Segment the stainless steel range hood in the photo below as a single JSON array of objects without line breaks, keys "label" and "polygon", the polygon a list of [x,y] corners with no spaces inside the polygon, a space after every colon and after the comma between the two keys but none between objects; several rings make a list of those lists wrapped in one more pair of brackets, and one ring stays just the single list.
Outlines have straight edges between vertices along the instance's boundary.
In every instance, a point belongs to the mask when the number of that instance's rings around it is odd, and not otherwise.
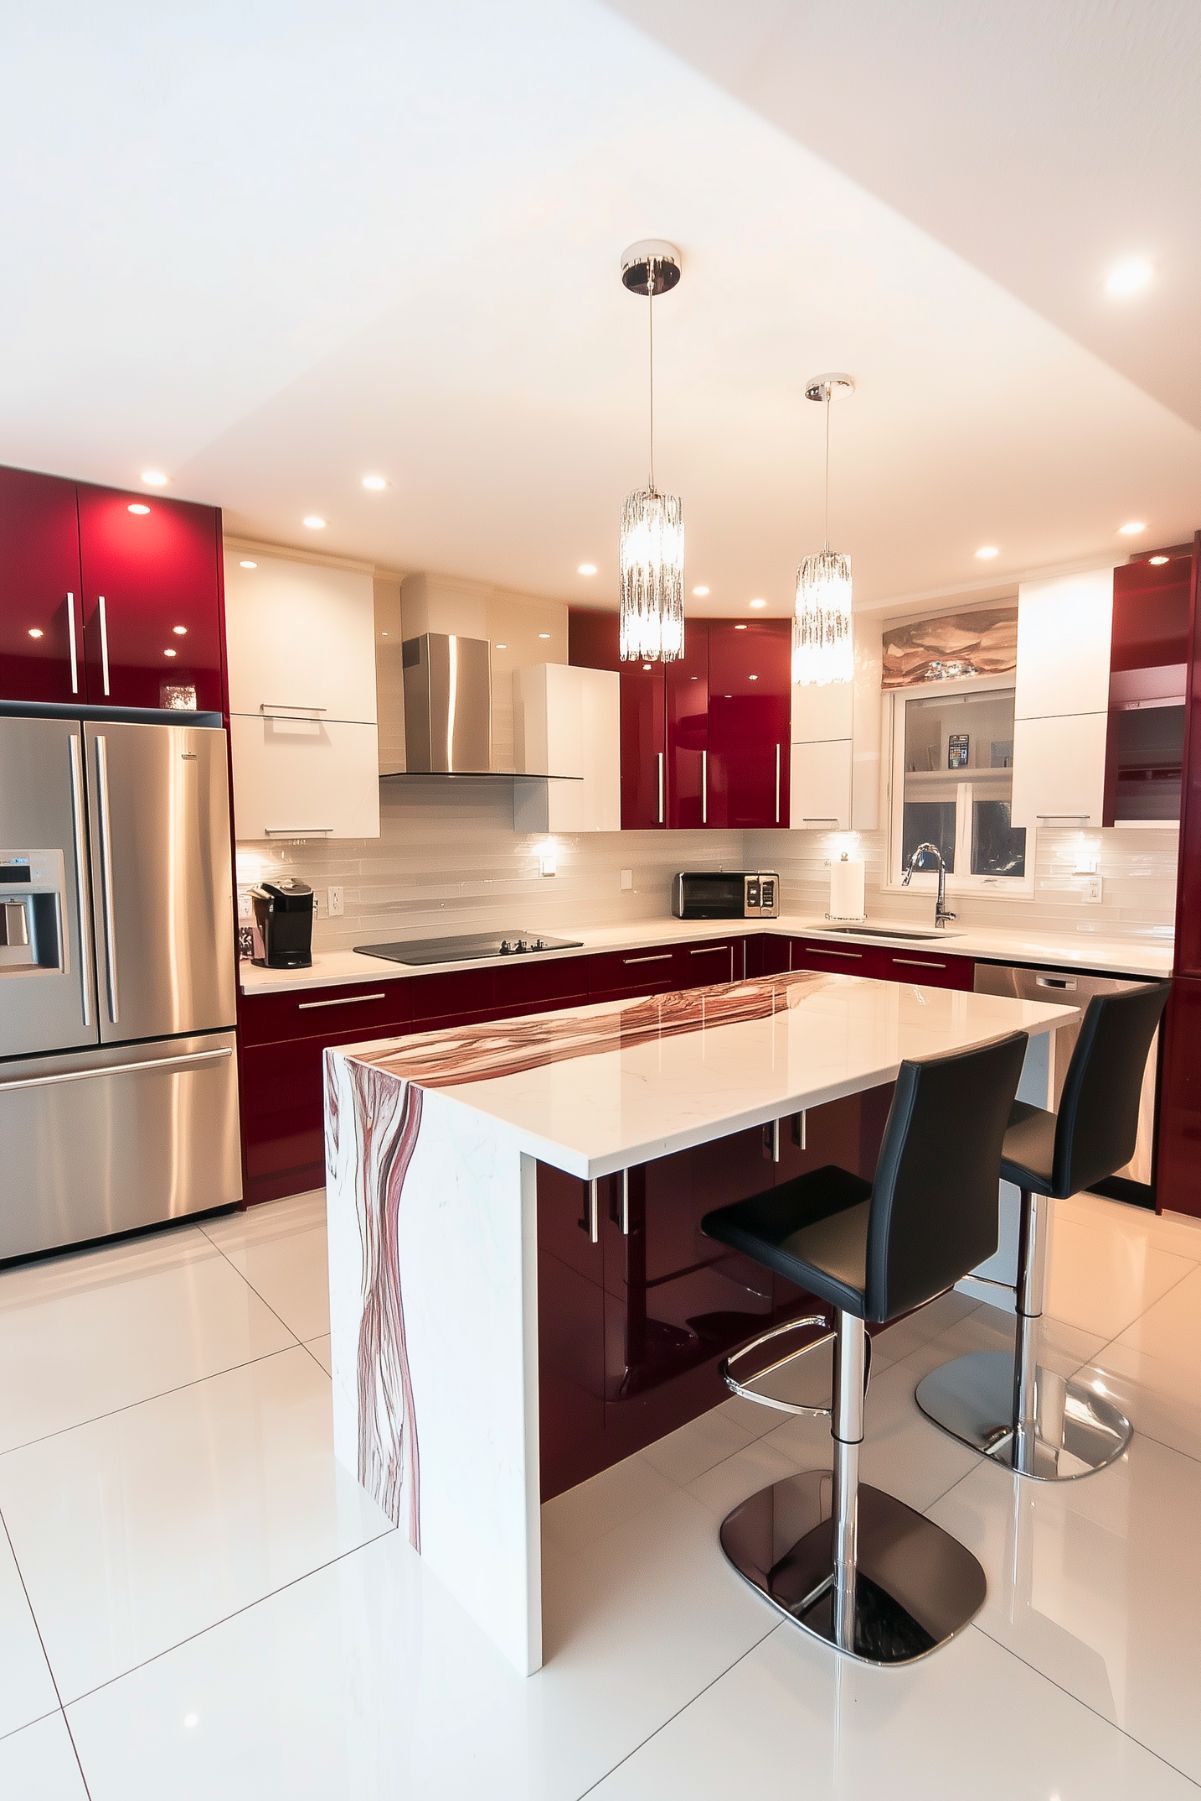
[{"label": "stainless steel range hood", "polygon": [[428,633],[404,641],[402,649],[406,761],[407,774],[493,774],[491,748],[491,665],[489,641],[460,635]]}]

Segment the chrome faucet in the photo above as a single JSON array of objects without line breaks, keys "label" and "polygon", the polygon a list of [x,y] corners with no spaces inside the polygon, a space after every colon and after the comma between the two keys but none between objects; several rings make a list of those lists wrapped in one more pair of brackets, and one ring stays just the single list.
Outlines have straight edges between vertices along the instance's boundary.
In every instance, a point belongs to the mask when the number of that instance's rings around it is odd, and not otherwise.
[{"label": "chrome faucet", "polygon": [[902,886],[908,887],[919,861],[928,855],[936,858],[938,866],[938,877],[935,919],[936,928],[943,928],[946,923],[955,920],[956,914],[946,908],[946,868],[945,861],[938,847],[927,841],[916,846],[902,880]]}]

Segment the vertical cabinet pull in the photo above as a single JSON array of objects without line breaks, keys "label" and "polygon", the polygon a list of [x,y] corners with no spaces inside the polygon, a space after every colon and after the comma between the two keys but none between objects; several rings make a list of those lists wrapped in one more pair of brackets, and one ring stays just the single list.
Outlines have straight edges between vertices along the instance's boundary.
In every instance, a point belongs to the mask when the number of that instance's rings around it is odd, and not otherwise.
[{"label": "vertical cabinet pull", "polygon": [[599,1179],[593,1179],[586,1183],[586,1194],[585,1211],[579,1222],[580,1229],[586,1232],[591,1243],[595,1245],[599,1243],[600,1233],[599,1200]]},{"label": "vertical cabinet pull", "polygon": [[66,596],[68,622],[69,651],[71,670],[71,693],[76,696],[79,692],[78,679],[78,661],[75,610],[75,598],[73,592],[68,592]]},{"label": "vertical cabinet pull", "polygon": [[781,773],[782,747],[778,741],[775,747],[775,822],[779,825],[781,814]]},{"label": "vertical cabinet pull", "polygon": [[702,750],[701,755],[701,812],[702,824],[707,824],[707,774],[708,754],[707,750]]},{"label": "vertical cabinet pull", "polygon": [[104,595],[98,595],[98,612],[101,642],[101,659],[103,692],[106,697],[110,695],[110,678],[107,630],[106,600]]},{"label": "vertical cabinet pull", "polygon": [[665,824],[665,756],[662,751],[657,754],[657,815],[659,824]]}]

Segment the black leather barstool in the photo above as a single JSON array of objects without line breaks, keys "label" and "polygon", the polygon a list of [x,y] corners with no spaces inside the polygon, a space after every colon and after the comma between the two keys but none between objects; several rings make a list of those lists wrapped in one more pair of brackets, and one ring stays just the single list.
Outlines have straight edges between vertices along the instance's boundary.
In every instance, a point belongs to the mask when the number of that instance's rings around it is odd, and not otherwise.
[{"label": "black leather barstool", "polygon": [[1049,1198],[1068,1198],[1115,1174],[1134,1154],[1145,1065],[1171,986],[1158,982],[1091,999],[1066,1073],[1058,1114],[1016,1102],[1004,1140],[1001,1175],[1021,1189],[1015,1353],[976,1353],[956,1358],[925,1377],[916,1390],[917,1403],[931,1420],[965,1443],[1025,1475],[1044,1480],[1065,1480],[1093,1473],[1119,1457],[1131,1438],[1132,1425],[1107,1396],[1103,1375],[1087,1368],[1068,1379],[1038,1363],[1038,1324],[1044,1305]]},{"label": "black leather barstool", "polygon": [[800,1324],[826,1323],[822,1315],[765,1333],[732,1356],[723,1372],[736,1392],[791,1412],[830,1412],[834,1445],[833,1471],[809,1471],[774,1484],[741,1503],[723,1520],[722,1550],[738,1572],[799,1626],[862,1662],[904,1663],[926,1654],[965,1625],[984,1601],[985,1573],[965,1546],[893,1496],[858,1481],[868,1354],[866,1328],[921,1306],[943,1292],[997,1248],[997,1167],[1028,1041],[1020,1032],[973,1052],[901,1064],[873,1182],[831,1165],[705,1216],[701,1229],[815,1295],[835,1310],[833,1407],[799,1408],[745,1388],[728,1374],[728,1366]]}]

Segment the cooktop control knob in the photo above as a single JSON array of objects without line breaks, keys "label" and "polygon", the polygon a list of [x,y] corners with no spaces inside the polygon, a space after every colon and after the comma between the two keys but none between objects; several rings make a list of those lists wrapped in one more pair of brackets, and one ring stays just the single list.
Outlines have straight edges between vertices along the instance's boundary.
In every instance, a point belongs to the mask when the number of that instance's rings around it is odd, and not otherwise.
[{"label": "cooktop control knob", "polygon": [[499,948],[499,954],[504,955],[512,954],[513,947],[507,939],[502,939]]},{"label": "cooktop control knob", "polygon": [[530,947],[524,939],[518,939],[514,944],[512,948],[519,954],[527,952]]}]

